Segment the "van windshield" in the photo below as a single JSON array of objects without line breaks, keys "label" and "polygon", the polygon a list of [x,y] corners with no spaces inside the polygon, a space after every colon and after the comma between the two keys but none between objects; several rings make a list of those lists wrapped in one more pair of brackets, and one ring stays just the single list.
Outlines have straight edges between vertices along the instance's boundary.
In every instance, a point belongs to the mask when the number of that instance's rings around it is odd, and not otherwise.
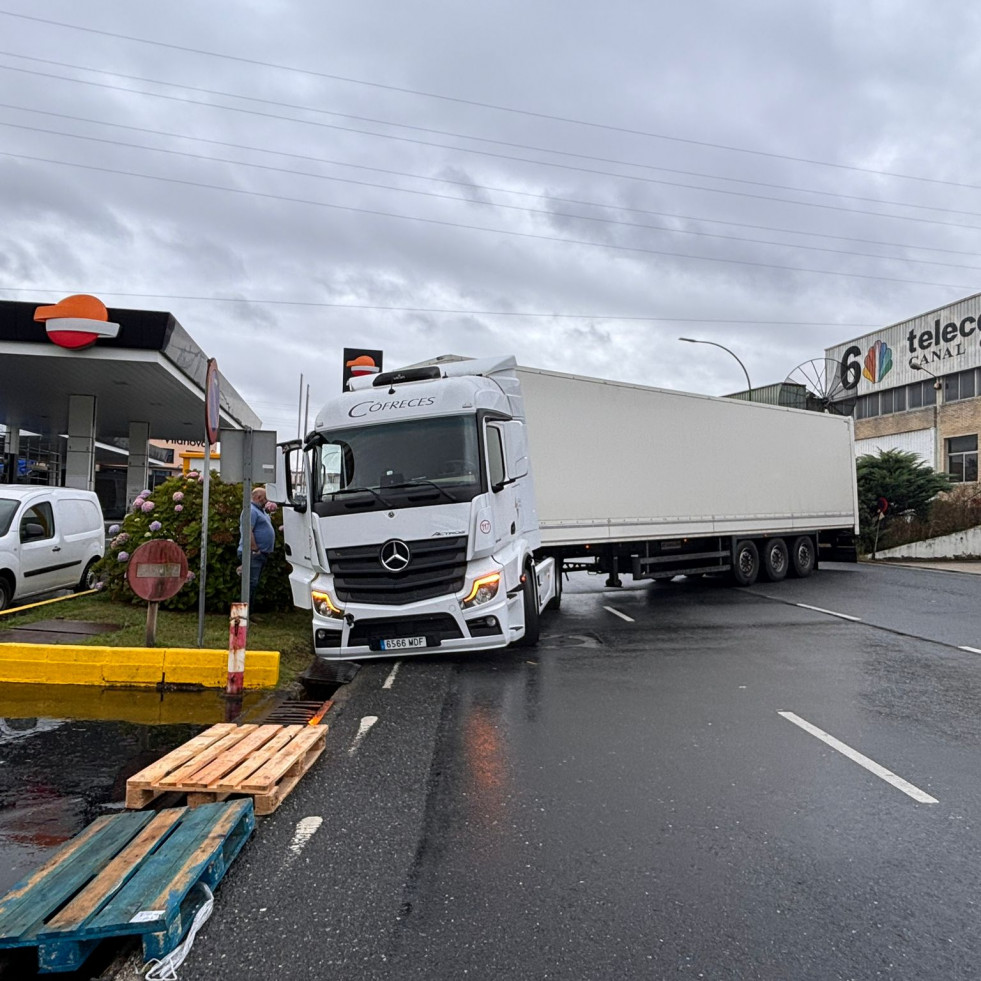
[{"label": "van windshield", "polygon": [[482,482],[477,423],[474,415],[411,420],[394,423],[354,427],[323,434],[324,442],[312,451],[313,509],[318,515],[344,514],[356,511],[425,506],[469,501],[482,491]]},{"label": "van windshield", "polygon": [[6,535],[19,505],[20,501],[0,497],[0,537]]}]

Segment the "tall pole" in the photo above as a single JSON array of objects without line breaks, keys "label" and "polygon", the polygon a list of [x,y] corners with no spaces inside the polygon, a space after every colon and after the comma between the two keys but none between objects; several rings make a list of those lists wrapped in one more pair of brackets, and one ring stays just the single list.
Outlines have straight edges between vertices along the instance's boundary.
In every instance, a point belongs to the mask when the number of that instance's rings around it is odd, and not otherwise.
[{"label": "tall pole", "polygon": [[742,369],[746,379],[747,387],[747,400],[752,401],[753,390],[748,372],[744,364],[735,353],[728,348],[716,342],[684,337],[682,337],[678,340],[690,343],[705,344],[720,348],[728,353],[735,359]]},{"label": "tall pole", "polygon": [[943,392],[943,381],[915,357],[911,357],[908,363],[910,368],[915,371],[924,371],[934,379],[934,387],[936,394],[933,407],[934,425],[934,470],[942,473],[942,449],[939,428],[939,409],[941,404]]},{"label": "tall pole", "polygon": [[211,451],[210,436],[207,432],[205,436],[204,459],[204,481],[203,485],[200,560],[198,576],[199,593],[198,602],[198,623],[197,646],[203,648],[205,623],[206,588],[209,529],[210,502],[211,464]]},{"label": "tall pole", "polygon": [[303,393],[303,385],[304,377],[301,372],[300,379],[298,406],[298,426],[297,439],[302,439],[303,435],[302,426]]}]

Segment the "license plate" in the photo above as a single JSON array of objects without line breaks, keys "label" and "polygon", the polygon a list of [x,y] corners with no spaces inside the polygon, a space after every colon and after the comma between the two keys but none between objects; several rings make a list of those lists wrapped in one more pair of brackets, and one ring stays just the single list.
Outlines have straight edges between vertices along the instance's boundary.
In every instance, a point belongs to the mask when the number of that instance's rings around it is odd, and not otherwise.
[{"label": "license plate", "polygon": [[427,646],[427,642],[424,636],[387,639],[380,640],[380,646],[381,650],[395,650],[417,648],[421,648]]}]

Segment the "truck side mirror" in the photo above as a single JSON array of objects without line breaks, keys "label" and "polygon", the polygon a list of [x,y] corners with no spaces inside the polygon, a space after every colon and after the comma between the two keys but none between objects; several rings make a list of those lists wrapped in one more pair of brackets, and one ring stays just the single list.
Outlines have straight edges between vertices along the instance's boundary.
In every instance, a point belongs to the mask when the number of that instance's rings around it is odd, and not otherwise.
[{"label": "truck side mirror", "polygon": [[302,514],[306,509],[306,496],[294,494],[291,466],[292,455],[301,453],[301,443],[297,439],[278,444],[281,451],[277,457],[276,464],[276,482],[267,482],[265,486],[267,499],[283,507],[290,507]]},{"label": "truck side mirror", "polygon": [[527,475],[530,469],[529,452],[525,427],[521,422],[510,421],[501,424],[504,437],[505,456],[507,476],[508,480],[515,480]]}]

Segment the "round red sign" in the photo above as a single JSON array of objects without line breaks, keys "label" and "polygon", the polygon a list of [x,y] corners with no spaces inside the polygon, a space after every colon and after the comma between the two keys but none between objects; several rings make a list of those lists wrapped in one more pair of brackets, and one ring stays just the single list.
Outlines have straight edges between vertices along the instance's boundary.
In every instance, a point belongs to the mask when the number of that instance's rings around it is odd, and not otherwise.
[{"label": "round red sign", "polygon": [[205,409],[206,437],[211,445],[219,441],[220,417],[220,400],[219,377],[216,359],[209,359],[207,368]]},{"label": "round red sign", "polygon": [[150,602],[160,602],[170,598],[178,592],[187,580],[188,564],[184,551],[174,542],[167,540],[151,540],[139,545],[130,558],[127,570],[127,581],[134,593],[139,597]]}]

